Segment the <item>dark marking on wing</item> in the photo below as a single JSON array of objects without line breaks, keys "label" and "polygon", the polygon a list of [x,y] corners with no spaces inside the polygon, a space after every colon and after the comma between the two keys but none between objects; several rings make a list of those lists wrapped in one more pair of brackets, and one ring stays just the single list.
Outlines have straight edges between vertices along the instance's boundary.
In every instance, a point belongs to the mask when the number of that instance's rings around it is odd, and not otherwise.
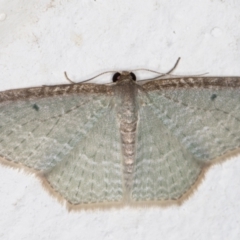
[{"label": "dark marking on wing", "polygon": [[34,109],[37,111],[39,111],[39,106],[37,104],[33,104],[32,107]]},{"label": "dark marking on wing", "polygon": [[215,94],[212,94],[210,98],[211,98],[212,102],[213,101],[217,98],[217,94],[213,93]]}]

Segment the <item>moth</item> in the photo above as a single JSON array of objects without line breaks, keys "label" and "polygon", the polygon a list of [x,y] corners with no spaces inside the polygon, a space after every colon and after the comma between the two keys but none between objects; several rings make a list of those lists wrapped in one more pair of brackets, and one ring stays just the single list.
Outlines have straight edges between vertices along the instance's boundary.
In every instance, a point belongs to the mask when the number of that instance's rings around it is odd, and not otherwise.
[{"label": "moth", "polygon": [[22,168],[33,173],[40,178],[43,185],[48,192],[66,205],[68,209],[106,208],[111,207],[160,205],[180,203],[190,195],[199,184],[209,166],[239,153],[240,139],[240,77],[187,77],[159,78],[149,81],[136,81],[136,77],[132,72],[114,73],[113,83],[109,84],[78,83],[11,90],[0,92],[0,149],[1,163],[13,167]]}]

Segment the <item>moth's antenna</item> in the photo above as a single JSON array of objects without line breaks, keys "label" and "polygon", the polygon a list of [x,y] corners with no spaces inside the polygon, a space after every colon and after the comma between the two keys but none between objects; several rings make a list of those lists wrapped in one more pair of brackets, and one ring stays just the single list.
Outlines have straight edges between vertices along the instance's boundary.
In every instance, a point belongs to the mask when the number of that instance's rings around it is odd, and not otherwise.
[{"label": "moth's antenna", "polygon": [[181,58],[179,57],[176,62],[172,69],[171,69],[166,73],[163,75],[168,75],[175,70]]},{"label": "moth's antenna", "polygon": [[[182,59],[179,57],[176,62],[174,66],[169,71],[165,73],[161,73],[153,70],[145,69],[136,69],[133,71],[143,70],[159,74],[161,75],[158,76],[147,80],[153,80],[158,79],[160,78],[168,75],[174,77],[184,77],[187,75],[178,75],[170,74],[176,69],[177,65],[178,67],[179,61]],[[208,74],[208,72],[204,73],[195,75],[191,75],[189,76],[188,74],[188,77],[192,77],[201,76]]]},{"label": "moth's antenna", "polygon": [[[156,79],[169,75],[169,76],[180,77],[185,77],[185,75],[175,75],[171,74],[176,68],[181,58],[179,57],[176,62],[172,69],[171,68],[168,72],[156,77],[151,79],[152,80]],[[205,73],[196,75],[191,75],[191,77],[202,76],[208,74],[208,72]]]},{"label": "moth's antenna", "polygon": [[[175,70],[181,58],[179,57],[176,62],[174,66],[167,72],[155,78],[160,78],[166,76],[166,75],[170,75],[172,71],[173,72]],[[155,79],[154,77],[153,79]]]},{"label": "moth's antenna", "polygon": [[[81,83],[83,83],[89,81],[98,77],[105,74],[110,73],[116,73],[116,71],[107,71],[102,73],[101,73],[93,77],[86,80],[81,81]],[[65,70],[64,74],[66,78],[70,83],[75,84],[77,83],[73,81],[68,77],[68,76]]]},{"label": "moth's antenna", "polygon": [[[151,80],[157,79],[168,75],[176,77],[181,77],[181,75],[173,75],[171,74],[177,67],[181,59],[180,57],[179,57],[174,65],[169,71],[165,73],[161,73],[153,70],[147,69],[141,68],[143,69],[135,69],[131,71],[138,71],[142,70],[152,72],[157,74],[161,74],[160,75],[154,78],[151,78]],[[86,80],[81,81],[81,83],[87,82],[100,76],[108,73],[115,73],[118,71],[106,71],[94,76],[95,77],[90,78]],[[65,77],[70,83],[75,84],[77,83],[73,81],[68,77],[68,76],[66,72],[66,70],[64,73]],[[201,76],[206,74],[208,73],[202,73],[204,74],[194,75],[195,76]]]},{"label": "moth's antenna", "polygon": [[159,76],[156,78],[161,77],[167,75],[171,75],[171,71],[172,73],[176,68],[181,58],[179,57],[176,62],[175,64],[168,72],[164,73],[158,72],[153,70],[141,68],[142,69],[135,69],[131,71],[143,71],[141,70],[152,72],[157,74],[161,74],[161,76]]},{"label": "moth's antenna", "polygon": [[66,71],[64,73],[65,77],[70,83],[75,84],[75,82],[70,79],[67,74]]}]

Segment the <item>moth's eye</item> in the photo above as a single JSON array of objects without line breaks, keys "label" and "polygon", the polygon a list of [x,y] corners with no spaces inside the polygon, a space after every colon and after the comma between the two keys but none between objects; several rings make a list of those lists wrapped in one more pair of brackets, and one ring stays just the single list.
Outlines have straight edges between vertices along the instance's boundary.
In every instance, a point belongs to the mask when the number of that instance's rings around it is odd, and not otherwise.
[{"label": "moth's eye", "polygon": [[136,81],[136,75],[135,74],[131,72],[130,74],[133,80]]},{"label": "moth's eye", "polygon": [[113,82],[117,82],[119,79],[121,75],[119,72],[117,72],[113,75],[112,80]]}]

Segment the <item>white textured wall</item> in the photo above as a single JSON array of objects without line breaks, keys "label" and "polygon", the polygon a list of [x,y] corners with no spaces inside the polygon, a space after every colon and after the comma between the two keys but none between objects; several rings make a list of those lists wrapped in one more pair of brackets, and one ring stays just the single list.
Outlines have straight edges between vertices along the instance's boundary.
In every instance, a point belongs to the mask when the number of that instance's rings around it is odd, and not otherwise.
[{"label": "white textured wall", "polygon": [[[199,74],[208,72],[212,75],[240,75],[240,1],[236,0],[146,0],[95,0],[44,0],[40,1],[34,0],[0,0],[0,90],[43,85],[66,83],[63,73],[66,69],[73,80],[82,80],[107,70],[127,70],[142,67],[154,69],[164,72],[172,67],[179,56],[183,58],[174,74]],[[126,208],[118,210],[69,212],[45,192],[37,179],[22,172],[0,166],[0,239],[6,240],[47,239],[89,239],[123,240],[128,239],[142,240],[175,239],[183,240],[201,239],[234,240],[240,238],[240,158],[235,158],[211,169],[194,195],[180,207],[137,209]],[[98,82],[110,82],[110,77],[106,76]]]}]

